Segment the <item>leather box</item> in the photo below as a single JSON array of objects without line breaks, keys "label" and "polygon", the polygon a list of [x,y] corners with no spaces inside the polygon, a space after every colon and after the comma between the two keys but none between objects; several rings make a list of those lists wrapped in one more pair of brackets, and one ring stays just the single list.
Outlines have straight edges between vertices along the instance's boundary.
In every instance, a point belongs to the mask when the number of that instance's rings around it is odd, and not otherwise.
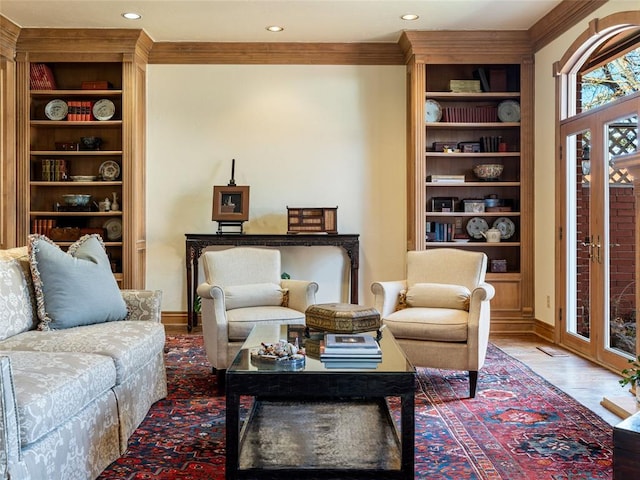
[{"label": "leather box", "polygon": [[381,323],[380,314],[375,308],[352,304],[338,303],[329,303],[325,304],[318,304],[309,306],[305,312],[306,326],[315,330],[336,333],[356,333],[379,330]]}]

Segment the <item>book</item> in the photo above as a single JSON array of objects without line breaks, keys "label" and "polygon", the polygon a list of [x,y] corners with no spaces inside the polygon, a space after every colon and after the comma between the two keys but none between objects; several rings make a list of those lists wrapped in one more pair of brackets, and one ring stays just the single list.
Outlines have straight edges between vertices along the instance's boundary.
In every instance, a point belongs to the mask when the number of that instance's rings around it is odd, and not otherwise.
[{"label": "book", "polygon": [[334,368],[339,369],[351,368],[356,369],[375,369],[382,361],[358,361],[346,360],[344,361],[331,361],[323,362],[323,364],[326,368],[330,369]]},{"label": "book", "polygon": [[360,348],[364,348],[379,349],[378,343],[376,342],[375,338],[369,335],[355,334],[325,334],[325,349],[330,348],[343,348],[347,349]]}]

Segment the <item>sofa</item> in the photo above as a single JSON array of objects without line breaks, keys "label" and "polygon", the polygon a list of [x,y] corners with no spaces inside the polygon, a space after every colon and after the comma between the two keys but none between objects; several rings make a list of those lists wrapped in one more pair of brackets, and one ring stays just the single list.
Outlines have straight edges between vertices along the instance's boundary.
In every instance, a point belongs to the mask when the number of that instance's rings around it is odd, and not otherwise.
[{"label": "sofa", "polygon": [[[129,438],[145,417],[152,404],[166,396],[167,390],[164,356],[165,332],[160,320],[161,291],[120,290],[110,270],[109,261],[100,238],[83,239],[74,253],[64,252],[41,236],[33,236],[28,247],[0,250],[0,479],[41,480],[93,479],[125,452]],[[116,317],[102,321],[82,319],[93,317],[102,305],[117,311]],[[75,319],[69,324],[59,323],[63,317]],[[87,270],[81,273],[73,270],[79,265]],[[56,294],[66,301],[56,304]],[[62,306],[67,309],[56,312],[50,313]],[[78,277],[77,285],[70,280]]]}]

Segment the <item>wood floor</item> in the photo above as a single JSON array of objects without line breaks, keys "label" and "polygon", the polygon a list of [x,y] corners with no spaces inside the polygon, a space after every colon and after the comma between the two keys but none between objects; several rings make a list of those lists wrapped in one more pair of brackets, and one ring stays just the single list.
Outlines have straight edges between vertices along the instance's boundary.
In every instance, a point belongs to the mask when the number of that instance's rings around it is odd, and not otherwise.
[{"label": "wood floor", "polygon": [[[545,341],[534,335],[529,336],[492,336],[490,341],[507,353],[525,363],[528,367],[584,405],[613,426],[623,420],[600,404],[604,397],[628,397],[633,400],[633,395],[618,384],[619,375]],[[566,353],[568,356],[551,356],[541,351],[537,347],[550,347],[554,350]]]},{"label": "wood floor", "polygon": [[[490,340],[494,344],[510,355],[524,363],[535,372],[565,392],[598,415],[611,425],[616,425],[623,419],[600,404],[604,397],[630,398],[629,404],[633,405],[633,395],[618,384],[619,375],[558,347],[534,335],[507,335],[503,336],[493,335]],[[567,354],[567,356],[551,356],[538,349],[538,347],[550,347],[554,350]],[[167,334],[185,334],[185,328],[176,329],[167,326]],[[196,327],[191,334],[202,335],[201,327]]]}]

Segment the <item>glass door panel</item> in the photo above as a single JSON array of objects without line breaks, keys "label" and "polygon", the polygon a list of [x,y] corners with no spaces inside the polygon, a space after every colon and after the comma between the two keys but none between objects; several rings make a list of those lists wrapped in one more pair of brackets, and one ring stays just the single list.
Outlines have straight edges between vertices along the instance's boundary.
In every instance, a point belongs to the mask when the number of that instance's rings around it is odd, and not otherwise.
[{"label": "glass door panel", "polygon": [[566,136],[566,145],[567,173],[572,180],[567,183],[567,268],[568,272],[567,285],[567,308],[565,333],[575,341],[589,342],[591,337],[591,317],[592,307],[591,303],[592,263],[595,255],[594,236],[591,231],[591,167],[590,163],[591,137],[591,131],[587,129]]},{"label": "glass door panel", "polygon": [[636,152],[638,144],[638,115],[630,115],[606,123],[605,128],[608,143],[606,156],[608,175],[606,202],[608,222],[608,239],[604,253],[608,273],[606,277],[608,295],[604,296],[607,302],[605,322],[605,348],[615,354],[621,355],[627,358],[636,354],[635,247],[635,199],[632,175],[625,168],[616,168],[615,157]]}]

